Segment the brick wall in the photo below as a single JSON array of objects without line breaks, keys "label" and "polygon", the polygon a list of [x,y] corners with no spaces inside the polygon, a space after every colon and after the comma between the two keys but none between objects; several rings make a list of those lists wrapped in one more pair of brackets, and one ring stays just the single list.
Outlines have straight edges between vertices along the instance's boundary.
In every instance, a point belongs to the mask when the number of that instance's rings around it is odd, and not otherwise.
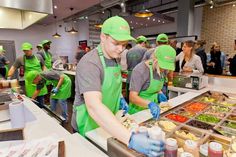
[{"label": "brick wall", "polygon": [[210,48],[211,45],[214,41],[219,43],[221,47],[221,50],[228,54],[232,55],[232,53],[234,53],[233,47],[234,43],[234,41],[236,38],[236,8],[231,5],[228,5],[224,6],[216,7],[210,10],[209,6],[205,6],[203,10],[202,24],[201,33],[201,39],[205,39],[207,43],[206,46],[206,52],[209,52]]}]

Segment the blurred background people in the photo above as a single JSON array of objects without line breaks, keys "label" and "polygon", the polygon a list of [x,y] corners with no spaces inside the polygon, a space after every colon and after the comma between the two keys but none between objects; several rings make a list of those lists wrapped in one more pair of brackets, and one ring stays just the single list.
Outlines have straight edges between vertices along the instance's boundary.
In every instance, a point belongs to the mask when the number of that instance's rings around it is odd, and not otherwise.
[{"label": "blurred background people", "polygon": [[204,72],[206,72],[207,66],[207,57],[204,46],[206,43],[206,41],[204,40],[197,40],[195,46],[196,55],[198,55],[201,59],[204,70]]},{"label": "blurred background people", "polygon": [[176,57],[176,61],[179,61],[180,72],[195,73],[203,73],[204,71],[201,60],[201,58],[195,54],[195,48],[194,50],[195,44],[195,42],[191,40],[187,40],[189,41],[185,41],[182,49],[183,51]]},{"label": "blurred background people", "polygon": [[212,74],[221,75],[223,71],[223,69],[225,65],[225,56],[224,51],[223,53],[220,49],[220,45],[218,43],[214,42],[212,45],[210,52],[207,57],[208,58],[207,69],[207,73]]},{"label": "blurred background people", "polygon": [[7,65],[10,63],[7,58],[6,58],[4,54],[5,52],[5,51],[1,46],[0,48],[0,74],[1,76],[0,77],[6,78],[7,74],[6,64]]}]

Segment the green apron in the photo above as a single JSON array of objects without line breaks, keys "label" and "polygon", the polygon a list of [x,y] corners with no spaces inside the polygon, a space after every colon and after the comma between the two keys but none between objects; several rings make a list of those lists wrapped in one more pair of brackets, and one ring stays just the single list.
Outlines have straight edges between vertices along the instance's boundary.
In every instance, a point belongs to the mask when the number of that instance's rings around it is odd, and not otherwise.
[{"label": "green apron", "polygon": [[[141,91],[139,94],[140,97],[144,99],[149,100],[149,101],[157,103],[158,101],[157,95],[159,91],[161,91],[162,88],[164,83],[164,78],[162,78],[159,80],[155,80],[153,77],[153,65],[152,67],[153,62],[151,60],[149,63],[150,78],[150,82],[149,86],[145,91]],[[129,104],[129,114],[133,114],[143,110],[147,108],[141,107],[140,106],[130,103]]]},{"label": "green apron", "polygon": [[9,70],[9,65],[6,65],[4,66],[6,70],[6,76],[5,77],[7,78]]},{"label": "green apron", "polygon": [[[115,67],[107,67],[105,63],[104,57],[100,45],[97,48],[98,52],[104,71],[104,79],[102,85],[101,94],[102,92],[102,103],[114,114],[118,111],[119,107],[121,90],[122,86],[121,70],[120,65],[119,65]],[[76,112],[76,121],[79,133],[83,136],[85,136],[85,133],[98,127],[99,127],[93,119],[89,115],[85,104],[81,104],[80,106],[75,106]]]},{"label": "green apron", "polygon": [[[52,94],[51,93],[51,98],[56,99],[63,99],[61,100],[69,98],[71,95],[71,81],[69,77],[67,75],[63,74],[64,78],[63,82],[60,88],[59,89],[58,93],[54,95]],[[53,85],[53,87],[56,87],[59,81],[60,80],[49,80],[45,78],[41,75],[41,77],[42,77],[49,83]]]},{"label": "green apron", "polygon": [[48,70],[52,69],[52,57],[49,53],[44,51],[45,62],[45,66],[46,66]]},{"label": "green apron", "polygon": [[[33,71],[37,71],[41,72],[42,70],[40,62],[37,58],[38,57],[34,56],[34,54],[32,59],[26,59],[25,55],[24,58],[24,66],[25,76],[27,76],[28,72]],[[25,79],[25,86],[26,94],[28,97],[32,97],[34,93],[36,90],[36,85],[34,85],[28,82],[29,81]],[[38,96],[42,96],[46,94],[47,94],[47,89],[45,85],[40,92]]]}]

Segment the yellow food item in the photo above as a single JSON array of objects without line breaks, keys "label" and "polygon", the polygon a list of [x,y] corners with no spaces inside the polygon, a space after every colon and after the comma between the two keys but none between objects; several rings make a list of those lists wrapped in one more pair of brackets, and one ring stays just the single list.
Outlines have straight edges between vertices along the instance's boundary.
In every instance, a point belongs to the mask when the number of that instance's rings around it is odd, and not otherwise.
[{"label": "yellow food item", "polygon": [[189,132],[181,131],[176,131],[175,133],[179,136],[183,137],[184,138],[196,141],[200,138],[197,137],[193,134]]},{"label": "yellow food item", "polygon": [[159,125],[165,130],[169,132],[173,130],[176,126],[173,122],[167,121],[159,121]]},{"label": "yellow food item", "polygon": [[236,151],[236,143],[233,143],[232,145],[232,149],[235,153]]}]

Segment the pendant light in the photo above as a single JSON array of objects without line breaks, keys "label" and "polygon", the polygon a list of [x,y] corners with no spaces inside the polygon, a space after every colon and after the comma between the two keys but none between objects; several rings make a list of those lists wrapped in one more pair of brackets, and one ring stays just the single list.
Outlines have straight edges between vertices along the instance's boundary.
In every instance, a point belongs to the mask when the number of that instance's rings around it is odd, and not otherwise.
[{"label": "pendant light", "polygon": [[52,35],[54,38],[60,38],[61,36],[61,35],[57,33],[57,19],[56,21],[57,16],[54,16],[55,20],[55,25],[56,33]]},{"label": "pendant light", "polygon": [[[71,24],[72,28],[68,31],[65,31],[71,34],[75,34],[78,33],[78,30],[75,29],[73,25],[73,20],[72,18]],[[71,12],[72,12],[74,8],[70,8]]]},{"label": "pendant light", "polygon": [[153,14],[150,10],[144,8],[146,7],[144,5],[143,8],[141,10],[134,14],[135,17],[144,18],[150,17],[154,15]]}]

